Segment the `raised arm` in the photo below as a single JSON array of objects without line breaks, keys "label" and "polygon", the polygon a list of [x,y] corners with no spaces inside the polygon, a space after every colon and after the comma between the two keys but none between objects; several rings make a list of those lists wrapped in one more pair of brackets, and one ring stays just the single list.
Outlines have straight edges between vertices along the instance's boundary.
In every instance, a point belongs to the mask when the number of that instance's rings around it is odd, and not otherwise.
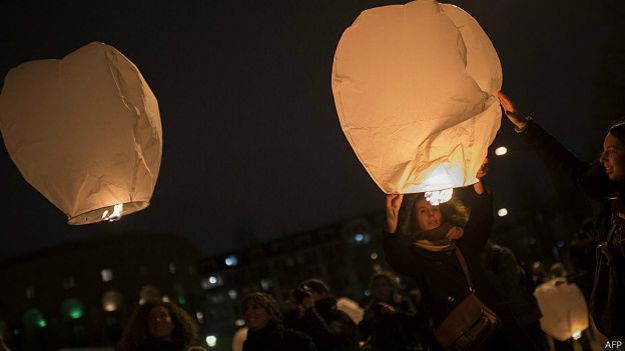
[{"label": "raised arm", "polygon": [[567,179],[575,186],[581,190],[587,195],[594,198],[603,197],[612,191],[611,183],[607,176],[598,163],[592,165],[580,160],[571,153],[552,136],[518,110],[509,97],[500,92],[499,98],[505,114],[511,122],[515,125],[515,129],[519,135],[537,154],[540,159],[554,172]]},{"label": "raised arm", "polygon": [[470,216],[468,221],[464,228],[464,235],[457,241],[461,247],[470,249],[474,252],[479,252],[484,246],[490,235],[494,219],[493,212],[492,196],[484,191],[479,195],[476,190],[468,187],[459,190],[459,198],[470,210]]},{"label": "raised arm", "polygon": [[383,242],[384,253],[386,260],[393,269],[403,274],[412,276],[419,267],[418,257],[414,254],[410,244],[406,242],[406,233],[397,233],[399,213],[404,196],[401,194],[390,194],[386,196],[386,207],[387,229],[384,233]]}]

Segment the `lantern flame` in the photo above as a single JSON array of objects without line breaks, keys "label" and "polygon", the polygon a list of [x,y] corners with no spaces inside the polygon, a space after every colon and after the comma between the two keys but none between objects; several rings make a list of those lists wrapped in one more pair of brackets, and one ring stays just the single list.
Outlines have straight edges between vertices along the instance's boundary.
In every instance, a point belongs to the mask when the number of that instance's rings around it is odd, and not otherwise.
[{"label": "lantern flame", "polygon": [[112,222],[120,220],[122,216],[123,206],[123,204],[115,204],[114,207],[113,211],[109,216],[109,211],[105,210],[102,215],[102,220],[106,220],[110,222]]},{"label": "lantern flame", "polygon": [[577,331],[573,332],[572,337],[574,340],[577,340],[581,338],[581,332],[580,330],[575,330]]},{"label": "lantern flame", "polygon": [[117,310],[117,305],[115,303],[111,302],[107,302],[104,306],[104,310],[107,312],[112,312],[116,310]]},{"label": "lantern flame", "polygon": [[453,188],[448,188],[450,189],[444,189],[442,190],[425,192],[425,196],[426,200],[434,206],[436,206],[442,203],[446,202],[450,200],[453,194]]}]

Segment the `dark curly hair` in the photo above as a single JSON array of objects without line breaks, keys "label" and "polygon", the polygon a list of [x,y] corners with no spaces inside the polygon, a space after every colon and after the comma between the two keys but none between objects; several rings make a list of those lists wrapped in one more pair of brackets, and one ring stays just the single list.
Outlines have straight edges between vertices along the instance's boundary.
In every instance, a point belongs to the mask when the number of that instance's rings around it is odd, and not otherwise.
[{"label": "dark curly hair", "polygon": [[274,322],[280,322],[282,318],[280,310],[278,303],[273,296],[267,293],[263,292],[255,292],[245,296],[242,300],[241,305],[242,311],[245,312],[247,308],[250,304],[255,304],[260,306],[264,308],[271,317]]},{"label": "dark curly hair", "polygon": [[126,351],[134,349],[143,346],[150,337],[148,329],[148,325],[149,313],[153,308],[162,306],[168,310],[174,327],[172,331],[172,341],[177,344],[183,349],[191,346],[197,337],[197,325],[190,315],[181,308],[174,304],[167,302],[157,300],[146,302],[135,309],[128,321],[124,330],[123,336],[118,346],[119,350]]},{"label": "dark curly hair", "polygon": [[[399,223],[399,232],[406,234],[411,234],[419,232],[421,230],[418,224],[416,209],[416,205],[419,200],[425,197],[423,193],[413,194],[405,195],[401,205]],[[452,199],[439,205],[442,217],[442,221],[457,226],[464,227],[468,221],[470,213],[467,207],[458,199],[452,198]]]}]

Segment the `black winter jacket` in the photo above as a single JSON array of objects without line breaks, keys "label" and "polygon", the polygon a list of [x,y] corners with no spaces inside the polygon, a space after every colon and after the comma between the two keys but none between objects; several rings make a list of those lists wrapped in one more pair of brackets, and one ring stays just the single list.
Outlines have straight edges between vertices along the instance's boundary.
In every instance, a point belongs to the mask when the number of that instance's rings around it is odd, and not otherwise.
[{"label": "black winter jacket", "polygon": [[367,340],[370,346],[372,351],[397,351],[416,350],[421,349],[421,344],[425,337],[423,336],[427,331],[427,324],[422,321],[411,301],[405,297],[401,297],[400,299],[391,304],[395,308],[395,313],[381,313],[379,304],[374,300],[365,307],[365,317],[358,326],[363,339]]},{"label": "black winter jacket", "polygon": [[303,333],[293,330],[284,328],[281,324],[272,323],[258,331],[248,331],[248,335],[243,347],[243,351],[289,351],[293,350],[312,351],[317,351],[317,349],[309,336]]},{"label": "black winter jacket", "polygon": [[[565,148],[552,136],[535,123],[528,121],[526,128],[520,134],[524,141],[532,147],[548,167],[580,189],[589,197],[603,202],[602,209],[595,220],[594,240],[598,244],[606,241],[614,222],[618,221],[614,208],[618,208],[625,199],[623,188],[617,187],[617,183],[610,180],[605,172],[598,163],[590,164],[579,160]],[[598,250],[594,285],[590,303],[591,311],[597,328],[608,337],[625,337],[625,258],[623,254],[624,237],[621,232],[618,236],[614,236],[607,246],[607,250],[611,258],[608,265],[608,257]],[[608,198],[614,198],[622,201],[612,202]]]},{"label": "black winter jacket", "polygon": [[[424,290],[424,296],[430,312],[436,326],[440,325],[449,313],[469,294],[469,287],[461,266],[453,250],[447,251],[434,252],[419,248],[412,244],[408,235],[404,233],[384,234],[384,250],[386,259],[391,266],[400,273],[416,279]],[[492,210],[492,198],[488,195],[476,195],[472,189],[465,189],[467,195],[463,201],[471,210],[471,215],[469,221],[465,227],[463,237],[456,242],[467,262],[468,268],[476,290],[476,294],[483,302],[497,313],[497,309],[503,302],[498,293],[491,286],[481,266],[479,255],[488,238],[493,219]],[[500,313],[505,317],[508,313]],[[404,195],[404,202],[408,201]]]}]

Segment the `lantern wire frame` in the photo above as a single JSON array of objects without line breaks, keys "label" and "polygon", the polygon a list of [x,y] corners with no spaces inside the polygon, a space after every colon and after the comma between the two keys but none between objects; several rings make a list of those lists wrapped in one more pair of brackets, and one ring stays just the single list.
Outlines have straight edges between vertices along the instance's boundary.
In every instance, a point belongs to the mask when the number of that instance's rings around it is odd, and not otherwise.
[{"label": "lantern wire frame", "polygon": [[[118,206],[120,204],[115,204],[113,205],[104,207],[81,214],[77,216],[68,218],[68,224],[73,225],[82,225],[95,223],[103,221],[108,221],[106,213],[113,213],[116,205]],[[144,209],[150,205],[150,203],[146,201],[137,201],[131,202],[123,203],[123,209],[118,219],[122,217]]]},{"label": "lantern wire frame", "polygon": [[448,201],[452,198],[453,192],[453,187],[448,189],[439,190],[435,191],[431,191],[425,192],[424,196],[428,202],[434,206],[436,206],[440,204]]}]

